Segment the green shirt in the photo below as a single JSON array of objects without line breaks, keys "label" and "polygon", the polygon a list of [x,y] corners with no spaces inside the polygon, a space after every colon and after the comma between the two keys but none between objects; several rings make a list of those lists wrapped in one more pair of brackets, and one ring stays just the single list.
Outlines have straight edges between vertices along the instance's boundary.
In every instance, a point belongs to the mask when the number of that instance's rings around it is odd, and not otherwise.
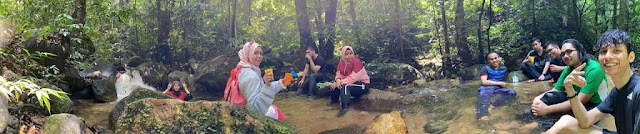
[{"label": "green shirt", "polygon": [[[604,72],[601,68],[598,62],[594,60],[588,60],[587,65],[582,69],[586,73],[582,75],[586,81],[586,85],[581,88],[574,85],[573,87],[576,92],[587,94],[593,94],[593,96],[587,101],[598,104],[607,96],[607,86],[606,77]],[[564,69],[556,84],[554,85],[554,89],[561,91],[565,91],[564,84],[563,86],[564,80],[569,73],[574,70],[574,67],[569,66]]]}]

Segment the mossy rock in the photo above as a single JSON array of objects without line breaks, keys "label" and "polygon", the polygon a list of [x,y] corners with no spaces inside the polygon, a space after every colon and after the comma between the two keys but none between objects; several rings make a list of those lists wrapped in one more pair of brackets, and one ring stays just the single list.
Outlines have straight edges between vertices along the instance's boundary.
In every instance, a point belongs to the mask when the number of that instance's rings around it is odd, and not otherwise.
[{"label": "mossy rock", "polygon": [[209,133],[276,133],[280,134],[295,133],[293,129],[285,123],[263,115],[249,111],[234,104],[222,101],[211,102],[207,101],[187,102],[174,99],[159,99],[147,98],[130,103],[125,107],[124,111],[115,124],[115,133]]},{"label": "mossy rock", "polygon": [[482,68],[483,67],[486,65],[482,64],[477,64],[468,67],[464,67],[460,69],[461,70],[457,72],[457,75],[463,79],[461,80],[476,80],[480,78],[480,72]]},{"label": "mossy rock", "polygon": [[166,83],[162,83],[165,81],[163,81],[164,76],[168,74],[168,69],[162,64],[155,62],[146,62],[136,67],[136,70],[140,71],[140,74],[144,82],[153,87],[166,87]]},{"label": "mossy rock", "polygon": [[162,92],[155,91],[151,89],[140,88],[136,88],[138,89],[133,90],[130,95],[120,100],[112,110],[109,115],[109,123],[113,126],[118,118],[122,113],[125,108],[125,106],[132,102],[146,98],[152,98],[167,99],[171,99],[171,97],[161,93]]},{"label": "mossy rock", "polygon": [[4,132],[8,125],[10,121],[11,117],[9,114],[8,107],[7,99],[3,96],[0,96],[0,133]]},{"label": "mossy rock", "polygon": [[190,74],[186,72],[182,71],[171,71],[173,72],[169,73],[168,78],[168,82],[177,81],[183,82],[187,82],[188,79],[189,81],[189,78]]},{"label": "mossy rock", "polygon": [[55,114],[45,118],[45,121],[43,127],[43,133],[46,134],[74,134],[91,133],[91,132],[82,119],[74,115],[70,114],[62,113],[64,114]]},{"label": "mossy rock", "polygon": [[135,56],[131,58],[127,61],[127,66],[132,67],[137,67],[143,63],[144,61],[141,57],[137,56]]},{"label": "mossy rock", "polygon": [[371,80],[373,86],[377,88],[386,88],[386,86],[390,85],[407,84],[421,77],[420,71],[410,65],[402,63],[370,63],[365,65],[365,67]]}]

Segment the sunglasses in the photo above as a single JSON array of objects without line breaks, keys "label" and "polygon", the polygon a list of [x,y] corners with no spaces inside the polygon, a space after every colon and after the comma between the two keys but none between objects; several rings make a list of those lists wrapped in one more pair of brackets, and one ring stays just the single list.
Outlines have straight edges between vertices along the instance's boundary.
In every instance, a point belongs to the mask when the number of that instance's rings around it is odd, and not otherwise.
[{"label": "sunglasses", "polygon": [[568,49],[566,50],[565,51],[560,53],[560,57],[564,57],[566,53],[567,54],[570,54],[575,51],[577,50]]}]

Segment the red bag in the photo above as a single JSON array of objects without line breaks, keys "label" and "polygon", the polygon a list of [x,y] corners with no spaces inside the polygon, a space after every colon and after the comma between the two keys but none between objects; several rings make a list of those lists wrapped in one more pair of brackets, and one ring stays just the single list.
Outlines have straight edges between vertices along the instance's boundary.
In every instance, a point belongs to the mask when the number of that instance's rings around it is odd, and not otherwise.
[{"label": "red bag", "polygon": [[238,87],[238,76],[241,71],[242,67],[237,67],[233,69],[232,69],[226,85],[224,93],[224,100],[240,106],[244,108],[247,102],[243,95],[240,91]]}]

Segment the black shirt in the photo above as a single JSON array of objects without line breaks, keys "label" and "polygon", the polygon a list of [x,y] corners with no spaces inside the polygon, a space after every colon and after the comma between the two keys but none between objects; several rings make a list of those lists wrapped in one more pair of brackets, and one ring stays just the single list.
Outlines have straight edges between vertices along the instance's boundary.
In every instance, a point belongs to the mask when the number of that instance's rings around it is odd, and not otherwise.
[{"label": "black shirt", "polygon": [[550,63],[550,64],[558,66],[566,66],[566,65],[563,60],[559,59],[555,59],[551,58]]},{"label": "black shirt", "polygon": [[531,51],[527,54],[532,57],[535,57],[533,63],[536,68],[540,68],[542,69],[545,67],[545,63],[548,62],[549,62],[549,57],[547,56],[545,52],[541,52],[543,53],[541,55],[537,55],[539,54],[534,50]]},{"label": "black shirt", "polygon": [[[325,62],[324,58],[322,56],[318,55],[317,56],[314,60],[313,59],[315,65],[318,66],[320,66],[320,68],[317,73],[325,73],[326,68],[324,67],[326,63]],[[315,73],[311,67],[312,67],[308,59],[306,58],[305,57],[306,62],[309,66],[310,73],[309,74]]]},{"label": "black shirt", "polygon": [[604,113],[608,113],[614,116],[616,125],[617,133],[626,134],[640,134],[639,126],[640,116],[640,76],[633,74],[629,81],[625,86],[618,90],[615,86],[611,91],[607,98],[601,103],[597,107],[600,111]]}]

